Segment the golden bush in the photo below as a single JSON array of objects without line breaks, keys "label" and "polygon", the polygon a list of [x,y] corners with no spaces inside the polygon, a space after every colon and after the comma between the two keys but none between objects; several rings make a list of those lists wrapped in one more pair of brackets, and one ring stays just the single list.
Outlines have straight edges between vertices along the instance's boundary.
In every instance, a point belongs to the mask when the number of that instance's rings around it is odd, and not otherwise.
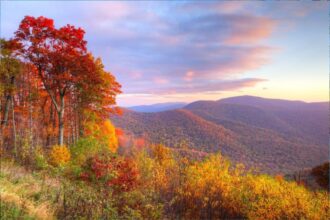
[{"label": "golden bush", "polygon": [[[329,196],[327,192],[314,192],[294,182],[285,180],[282,176],[273,177],[268,175],[260,175],[249,172],[242,172],[241,166],[237,165],[230,165],[230,161],[220,155],[214,155],[207,158],[202,162],[197,162],[187,167],[184,173],[184,180],[178,187],[177,192],[175,206],[180,207],[179,210],[183,210],[181,215],[188,219],[255,219],[325,219],[330,219],[330,213]],[[168,175],[166,177],[172,179]]]},{"label": "golden bush", "polygon": [[116,133],[116,129],[109,119],[103,122],[90,122],[85,124],[85,134],[88,136],[95,138],[101,144],[106,146],[112,153],[116,153],[118,148],[118,139]]},{"label": "golden bush", "polygon": [[71,155],[69,149],[65,146],[58,145],[54,145],[51,150],[49,157],[50,157],[50,163],[56,166],[59,166],[64,165],[70,161]]},{"label": "golden bush", "polygon": [[103,124],[102,129],[102,135],[104,138],[108,146],[110,151],[114,153],[117,151],[118,145],[118,141],[115,128],[113,124],[112,124],[110,120],[106,120]]},{"label": "golden bush", "polygon": [[250,219],[329,219],[329,201],[324,193],[317,193],[310,191],[304,187],[296,184],[298,183],[281,180],[280,181],[270,176],[264,175],[248,175],[244,179],[241,196],[242,202],[245,201],[243,205],[245,215]]}]

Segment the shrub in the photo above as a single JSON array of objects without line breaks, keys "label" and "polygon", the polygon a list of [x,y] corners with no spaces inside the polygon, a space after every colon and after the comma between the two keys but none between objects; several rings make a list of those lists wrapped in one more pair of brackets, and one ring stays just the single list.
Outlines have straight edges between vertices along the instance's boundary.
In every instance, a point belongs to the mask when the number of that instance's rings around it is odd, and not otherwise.
[{"label": "shrub", "polygon": [[228,160],[219,156],[211,156],[200,163],[196,163],[187,167],[184,174],[185,177],[183,182],[178,188],[176,198],[173,207],[177,214],[188,219],[224,219],[228,218],[267,219],[330,219],[330,208],[328,194],[324,192],[312,192],[294,182],[289,182],[280,177],[274,177],[266,175],[256,175],[249,172],[244,174],[239,166],[231,166]]},{"label": "shrub", "polygon": [[270,176],[264,175],[249,175],[243,179],[240,198],[244,214],[250,219],[329,219],[329,203],[327,197],[322,197],[322,193],[319,195],[307,190],[304,186],[298,186],[296,182],[290,182],[282,180],[277,180]]},{"label": "shrub", "polygon": [[38,169],[46,169],[48,166],[47,160],[41,147],[37,146],[34,152],[34,158],[35,168]]},{"label": "shrub", "polygon": [[211,219],[234,218],[242,218],[242,212],[234,190],[240,185],[241,180],[238,174],[240,173],[235,170],[231,171],[229,169],[230,165],[229,161],[224,158],[220,155],[213,155],[201,163],[196,163],[189,166],[185,172],[185,179],[181,187],[178,189],[177,194],[178,198],[175,204],[179,210],[181,210],[183,216],[187,218]]},{"label": "shrub", "polygon": [[133,190],[131,191],[122,193],[114,195],[114,200],[116,208],[117,206],[118,215],[122,217],[121,219],[146,219],[150,220],[157,219],[162,219],[163,209],[163,205],[154,199],[152,194],[140,191],[141,190]]},{"label": "shrub", "polygon": [[87,159],[107,150],[105,146],[92,136],[88,136],[79,139],[76,144],[72,145],[70,149],[72,161],[72,163],[78,166],[85,164]]},{"label": "shrub", "polygon": [[113,204],[113,198],[109,197],[107,193],[104,193],[95,189],[92,186],[88,186],[82,183],[77,183],[77,182],[73,184],[68,182],[69,183],[64,183],[63,188],[61,201],[56,213],[57,219],[118,219],[117,211]]},{"label": "shrub", "polygon": [[52,164],[55,166],[62,166],[66,164],[70,161],[70,157],[71,157],[69,149],[65,146],[55,145],[52,148],[49,157],[51,165]]},{"label": "shrub", "polygon": [[106,120],[104,123],[100,122],[92,121],[88,123],[86,123],[85,128],[85,134],[98,140],[99,144],[107,146],[108,150],[109,150],[113,153],[117,152],[118,144],[118,140],[115,127],[113,125],[110,120]]},{"label": "shrub", "polygon": [[137,166],[134,161],[127,158],[117,157],[113,155],[104,153],[104,154],[97,155],[88,159],[83,167],[83,170],[81,174],[81,178],[86,181],[92,182],[100,186],[112,187],[119,192],[132,190],[136,185],[138,181],[139,175],[138,171]]},{"label": "shrub", "polygon": [[103,136],[104,141],[107,143],[109,150],[113,153],[115,153],[117,151],[118,145],[118,140],[115,127],[113,125],[110,121],[111,120],[106,120],[103,125],[101,129],[102,129],[101,136]]},{"label": "shrub", "polygon": [[312,170],[312,174],[316,179],[317,183],[322,187],[327,190],[329,190],[329,162],[327,162],[319,166],[313,168]]},{"label": "shrub", "polygon": [[33,217],[28,215],[28,213],[23,209],[25,208],[19,207],[13,203],[1,202],[0,205],[0,213],[1,219],[36,219]]}]

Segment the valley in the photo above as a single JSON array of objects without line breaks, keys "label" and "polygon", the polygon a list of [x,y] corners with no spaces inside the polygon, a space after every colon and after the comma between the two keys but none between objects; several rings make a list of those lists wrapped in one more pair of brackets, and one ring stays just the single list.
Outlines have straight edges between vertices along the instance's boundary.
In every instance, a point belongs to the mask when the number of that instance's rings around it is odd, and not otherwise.
[{"label": "valley", "polygon": [[139,112],[123,109],[123,115],[111,118],[115,125],[139,137],[143,137],[151,143],[162,143],[170,147],[179,149],[184,145],[193,150],[210,153],[219,152],[231,158],[234,162],[243,163],[247,166],[268,173],[284,173],[293,172],[302,168],[308,168],[318,165],[327,160],[329,150],[327,145],[328,139],[328,103],[307,103],[303,102],[271,99],[249,96],[243,96],[211,101],[197,101],[178,109],[151,113]]}]

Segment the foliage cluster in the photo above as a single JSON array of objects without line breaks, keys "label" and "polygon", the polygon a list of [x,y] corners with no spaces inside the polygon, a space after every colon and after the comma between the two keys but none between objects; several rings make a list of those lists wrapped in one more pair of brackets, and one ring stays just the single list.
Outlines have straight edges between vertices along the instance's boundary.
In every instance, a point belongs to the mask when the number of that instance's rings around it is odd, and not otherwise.
[{"label": "foliage cluster", "polygon": [[66,146],[64,146],[56,145],[52,147],[50,154],[50,163],[56,166],[60,166],[64,165],[70,161],[71,154]]},{"label": "foliage cluster", "polygon": [[111,113],[118,113],[118,109],[114,106],[116,102],[116,95],[120,93],[120,85],[112,74],[106,71],[100,58],[95,58],[87,49],[87,42],[84,38],[85,33],[83,29],[68,25],[59,28],[55,27],[53,19],[39,17],[25,16],[21,22],[13,38],[6,40],[1,38],[0,89],[0,148],[14,153],[16,159],[23,160],[32,155],[35,147],[41,146],[47,149],[55,144],[62,145],[74,145],[78,139],[85,136],[87,125],[93,122],[99,126],[100,135],[114,153],[117,148],[117,141],[114,137],[115,130],[109,121],[105,121]]},{"label": "foliage cluster", "polygon": [[[166,204],[164,208],[171,218],[179,217],[183,219],[239,219],[243,218],[256,219],[328,219],[330,212],[329,197],[328,193],[321,191],[313,192],[293,181],[286,181],[280,176],[273,177],[266,175],[256,174],[245,169],[242,164],[231,165],[230,161],[221,155],[212,155],[201,162],[193,162],[169,153],[167,163],[159,163],[159,157],[153,157],[154,153],[151,151],[150,153],[142,152],[138,154],[138,159],[142,176],[144,182],[155,191],[159,199]],[[148,178],[148,174],[153,176]]]},{"label": "foliage cluster", "polygon": [[80,175],[83,180],[91,182],[96,185],[101,184],[105,186],[111,186],[120,191],[130,191],[134,188],[138,181],[139,175],[135,162],[127,158],[119,157],[109,154],[102,154],[89,158],[86,162],[83,167],[82,173]]},{"label": "foliage cluster", "polygon": [[[312,191],[293,181],[288,181],[279,175],[275,177],[257,174],[247,170],[240,164],[233,164],[226,158],[219,154],[211,155],[200,161],[191,160],[160,144],[137,148],[131,148],[130,156],[113,153],[106,147],[107,151],[102,150],[91,156],[84,156],[88,159],[79,165],[73,161],[77,156],[72,158],[69,163],[64,164],[64,168],[55,173],[46,166],[43,171],[59,180],[54,193],[42,191],[36,194],[51,198],[54,216],[61,219],[94,218],[123,219],[129,218],[134,219],[224,219],[324,219],[330,218],[329,194],[325,191]],[[12,208],[6,210],[7,215],[12,212]],[[79,172],[74,171],[79,166]],[[79,155],[76,151],[73,155]]]}]

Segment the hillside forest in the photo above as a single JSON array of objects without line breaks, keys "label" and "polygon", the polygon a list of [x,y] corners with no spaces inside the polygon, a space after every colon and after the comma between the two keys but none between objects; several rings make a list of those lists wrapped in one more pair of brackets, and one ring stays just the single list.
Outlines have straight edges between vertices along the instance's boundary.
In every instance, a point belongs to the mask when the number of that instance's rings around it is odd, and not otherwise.
[{"label": "hillside forest", "polygon": [[[161,140],[153,137],[152,141],[127,131],[128,127],[116,127],[112,121],[126,120],[116,102],[116,96],[121,93],[121,87],[114,74],[106,70],[100,58],[94,56],[88,49],[84,30],[69,24],[58,29],[51,18],[25,16],[11,39],[1,39],[0,116],[0,154],[1,158],[0,181],[0,219],[321,219],[330,219],[328,162],[316,167],[310,173],[315,177],[318,187],[310,187],[299,178],[288,178],[280,169],[273,172],[260,172],[250,164],[252,156],[261,157],[261,153],[254,153],[244,145],[258,144],[254,149],[262,149],[260,145],[267,140],[244,142],[241,136],[248,136],[252,134],[251,128],[245,130],[244,124],[236,123],[233,131],[207,121],[206,115],[202,115],[198,106],[190,106],[191,112],[181,109],[177,114],[185,115],[185,125],[195,126],[202,123],[202,130],[191,129],[196,135],[211,134],[204,137],[200,136],[196,139],[209,138],[210,146],[203,146],[207,152],[199,151],[198,145],[190,146],[194,142],[187,142],[170,130],[172,125],[170,120],[164,129],[166,136]],[[292,145],[291,149],[299,148],[283,136],[278,145],[283,150],[285,143]],[[226,145],[224,152],[211,146],[215,142]],[[288,167],[299,168],[300,162],[288,163]],[[232,156],[234,151],[241,154],[232,160],[227,156]],[[275,161],[270,161],[266,168],[270,170]],[[256,135],[269,130],[256,129]],[[205,117],[196,119],[195,114]],[[266,160],[271,160],[268,151]],[[211,111],[208,116],[216,117]],[[174,142],[184,144],[173,146]],[[301,150],[307,149],[303,143]],[[215,135],[209,130],[218,131]],[[316,163],[307,161],[309,165]],[[136,120],[134,126],[139,126]],[[318,141],[312,140],[313,145]]]}]

